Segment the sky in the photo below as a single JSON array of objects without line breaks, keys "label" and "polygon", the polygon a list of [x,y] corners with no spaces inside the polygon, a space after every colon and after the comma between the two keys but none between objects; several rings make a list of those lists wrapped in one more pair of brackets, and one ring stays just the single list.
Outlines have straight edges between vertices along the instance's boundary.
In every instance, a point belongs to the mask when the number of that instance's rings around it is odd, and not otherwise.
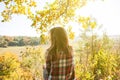
[{"label": "sky", "polygon": [[[109,35],[120,35],[119,26],[120,28],[120,4],[119,6],[120,0],[108,0],[100,1],[102,0],[97,0],[94,2],[89,2],[85,5],[87,6],[82,7],[81,9],[77,11],[77,15],[78,14],[82,16],[91,16],[95,18],[100,25],[102,24],[103,26],[101,30],[97,31],[98,33],[105,32]],[[3,22],[5,23],[0,22],[0,35],[17,36],[39,36],[39,35],[34,28],[31,27],[31,21],[27,19],[27,17],[23,15],[14,15],[10,21],[11,22]],[[0,4],[0,12],[1,12],[4,10],[4,6],[1,2]],[[79,32],[79,31],[77,27],[73,27],[73,29],[75,32]],[[0,16],[0,21],[2,18],[2,16]],[[73,23],[72,25],[74,25]]]},{"label": "sky", "polygon": [[102,25],[102,29],[96,32],[101,33],[105,32],[109,35],[120,35],[119,26],[120,28],[120,4],[119,6],[120,0],[108,0],[100,1],[102,0],[97,0],[94,2],[90,2],[85,6],[79,10],[77,14],[80,14],[82,16],[90,16],[94,17],[97,21],[98,24],[101,25]]}]

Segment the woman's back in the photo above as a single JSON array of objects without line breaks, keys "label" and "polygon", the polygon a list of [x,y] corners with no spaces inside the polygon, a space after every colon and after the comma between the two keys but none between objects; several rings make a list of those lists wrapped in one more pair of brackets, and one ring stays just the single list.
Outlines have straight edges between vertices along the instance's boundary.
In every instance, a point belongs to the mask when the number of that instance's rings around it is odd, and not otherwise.
[{"label": "woman's back", "polygon": [[51,45],[48,49],[46,53],[46,65],[47,75],[48,75],[46,80],[73,80],[74,78],[74,70],[73,57],[73,53],[72,55],[73,51],[71,46],[69,46],[69,44],[67,34],[65,30],[63,29],[65,28],[60,27],[56,27],[50,30]]},{"label": "woman's back", "polygon": [[55,56],[54,55],[50,55],[49,50],[47,54],[46,52],[47,56],[46,54],[46,68],[48,72],[49,76],[48,75],[48,80],[73,80],[74,78],[74,70],[73,57],[71,53],[72,53],[72,52],[68,55],[63,52],[65,51],[60,51],[56,54],[59,54]]}]

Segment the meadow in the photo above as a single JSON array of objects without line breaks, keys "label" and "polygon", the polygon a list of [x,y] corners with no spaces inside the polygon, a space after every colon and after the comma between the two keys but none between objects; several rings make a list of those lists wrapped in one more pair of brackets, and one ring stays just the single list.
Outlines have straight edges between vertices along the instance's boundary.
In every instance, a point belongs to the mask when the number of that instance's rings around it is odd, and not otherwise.
[{"label": "meadow", "polygon": [[[44,54],[49,45],[40,45],[38,46],[23,46],[21,47],[17,46],[4,48],[0,48],[0,70],[1,68],[0,75],[0,79],[2,80],[6,79],[5,80],[9,79],[7,80],[17,80],[15,79],[23,80],[27,80],[25,79],[29,80],[29,79],[33,80],[33,79],[33,75],[32,76],[32,78],[29,77],[32,75],[29,75],[30,72],[31,74],[31,70],[29,73],[30,68],[31,69],[33,70],[36,69],[40,69],[37,71],[39,71],[39,77],[38,76],[36,77],[34,77],[35,78],[37,78],[38,77],[38,78],[38,79],[42,80],[42,67],[44,63]],[[24,72],[24,67],[29,68],[29,69],[25,69],[25,70]],[[33,61],[32,63],[28,61]],[[37,73],[32,71],[33,72],[32,73],[36,73],[37,74]],[[21,76],[23,76],[24,75],[23,79]],[[15,75],[16,73],[17,71],[17,75]],[[25,76],[25,72],[27,73]],[[22,78],[17,77],[19,76]],[[32,66],[32,68],[29,67]],[[15,70],[13,69],[16,68]],[[4,55],[4,59],[3,57]],[[37,63],[36,61],[37,59]],[[14,68],[13,66],[14,64]],[[37,64],[39,65],[36,65]]]},{"label": "meadow", "polygon": [[4,53],[9,52],[17,54],[20,54],[20,52],[25,50],[25,46],[23,47],[24,46],[20,47],[10,47],[4,48],[0,48],[0,52],[1,54]]},{"label": "meadow", "polygon": [[[120,78],[120,57],[119,48],[115,47],[117,46],[114,47],[115,43],[114,41],[110,39],[107,35],[103,35],[103,37],[101,38],[96,37],[98,36],[93,36],[93,44],[91,44],[91,37],[88,37],[87,35],[87,39],[83,38],[80,40],[73,43],[69,43],[73,46],[74,52],[75,72],[76,79],[79,80],[119,80]],[[44,55],[45,51],[49,46],[50,45],[41,45],[37,46],[32,46],[14,47],[0,48],[0,79],[3,80],[43,80],[43,70],[42,68],[45,63]]]},{"label": "meadow", "polygon": [[[14,46],[10,47],[10,46],[6,48],[4,48],[0,47],[0,53],[2,53],[9,52],[14,53],[19,55],[21,52],[26,50],[26,47],[33,47],[31,46]],[[42,48],[47,49],[47,46],[49,45],[42,45],[41,44]],[[33,46],[36,47],[40,47],[38,46]]]}]

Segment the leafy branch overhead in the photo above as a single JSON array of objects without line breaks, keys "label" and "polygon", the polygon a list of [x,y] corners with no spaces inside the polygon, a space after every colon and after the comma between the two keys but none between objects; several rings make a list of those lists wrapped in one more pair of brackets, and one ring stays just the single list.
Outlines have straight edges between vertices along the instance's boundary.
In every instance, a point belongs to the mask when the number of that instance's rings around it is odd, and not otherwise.
[{"label": "leafy branch overhead", "polygon": [[[70,22],[70,21],[74,21],[78,23],[79,23],[83,24],[84,22],[83,28],[85,28],[86,23],[87,24],[85,20],[83,22],[77,21],[75,21],[76,14],[75,15],[76,10],[81,8],[81,7],[85,6],[88,1],[86,0],[55,0],[51,3],[47,3],[46,1],[46,4],[43,9],[41,9],[41,5],[43,5],[42,3],[45,3],[45,0],[41,1],[41,3],[37,1],[38,0],[0,0],[1,3],[5,4],[5,8],[1,14],[1,15],[3,18],[2,22],[8,21],[11,20],[13,14],[24,15],[30,19],[32,21],[31,26],[35,28],[38,32],[40,32],[41,41],[46,42],[44,41],[48,38],[46,36],[44,33],[46,32],[52,27],[57,24],[62,25],[64,25]],[[74,37],[74,32],[72,32],[72,30],[69,32],[68,33],[69,36],[72,40]],[[77,16],[78,21],[79,20],[79,16]],[[46,38],[46,39],[44,39],[42,38]],[[93,0],[89,0],[91,1]],[[89,19],[88,21],[90,21]],[[74,27],[76,27],[75,25]]]},{"label": "leafy branch overhead", "polygon": [[[38,7],[37,1],[36,3],[36,0],[0,0],[0,2],[4,3],[6,8],[5,9],[1,14],[3,18],[2,22],[7,21],[9,21],[10,20],[12,15],[15,14],[20,14],[25,15],[30,19],[32,20],[32,24],[31,25],[37,29],[39,29],[39,31],[43,32],[47,31],[47,30],[50,26],[60,22],[63,23],[63,22],[65,23],[69,21],[71,17],[72,20],[72,17],[76,14],[74,13],[76,9],[81,7],[85,5],[86,4],[86,0],[55,0],[53,3],[46,5],[44,9],[42,11],[41,9],[39,10],[35,9]],[[32,10],[34,9],[35,11]],[[42,6],[42,3],[41,4]]]}]

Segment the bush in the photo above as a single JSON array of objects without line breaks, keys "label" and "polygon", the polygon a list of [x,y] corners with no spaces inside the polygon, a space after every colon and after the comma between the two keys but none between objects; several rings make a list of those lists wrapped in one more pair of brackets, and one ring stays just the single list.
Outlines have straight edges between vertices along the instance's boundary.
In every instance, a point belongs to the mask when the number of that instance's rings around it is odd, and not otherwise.
[{"label": "bush", "polygon": [[79,43],[79,47],[80,45],[79,50],[81,52],[77,52],[78,58],[76,58],[76,66],[75,70],[76,68],[76,74],[78,75],[76,75],[79,80],[101,80],[99,79],[106,80],[116,80],[120,79],[120,72],[117,71],[120,71],[120,63],[119,65],[120,58],[120,54],[114,53],[113,50],[113,45],[114,45],[112,40],[105,34],[101,37],[98,37],[98,36],[94,34],[91,36],[86,35],[86,33],[83,33],[81,36],[80,42]]},{"label": "bush", "polygon": [[42,68],[45,61],[44,60],[44,56],[43,51],[41,47],[27,47],[25,52],[22,52],[21,59],[21,65],[22,67],[27,69],[30,70],[30,71],[34,77],[35,80],[42,79]]},{"label": "bush", "polygon": [[31,72],[21,67],[21,64],[17,55],[13,53],[7,52],[8,53],[1,54],[0,57],[0,80],[33,80],[33,76],[32,76]]}]

